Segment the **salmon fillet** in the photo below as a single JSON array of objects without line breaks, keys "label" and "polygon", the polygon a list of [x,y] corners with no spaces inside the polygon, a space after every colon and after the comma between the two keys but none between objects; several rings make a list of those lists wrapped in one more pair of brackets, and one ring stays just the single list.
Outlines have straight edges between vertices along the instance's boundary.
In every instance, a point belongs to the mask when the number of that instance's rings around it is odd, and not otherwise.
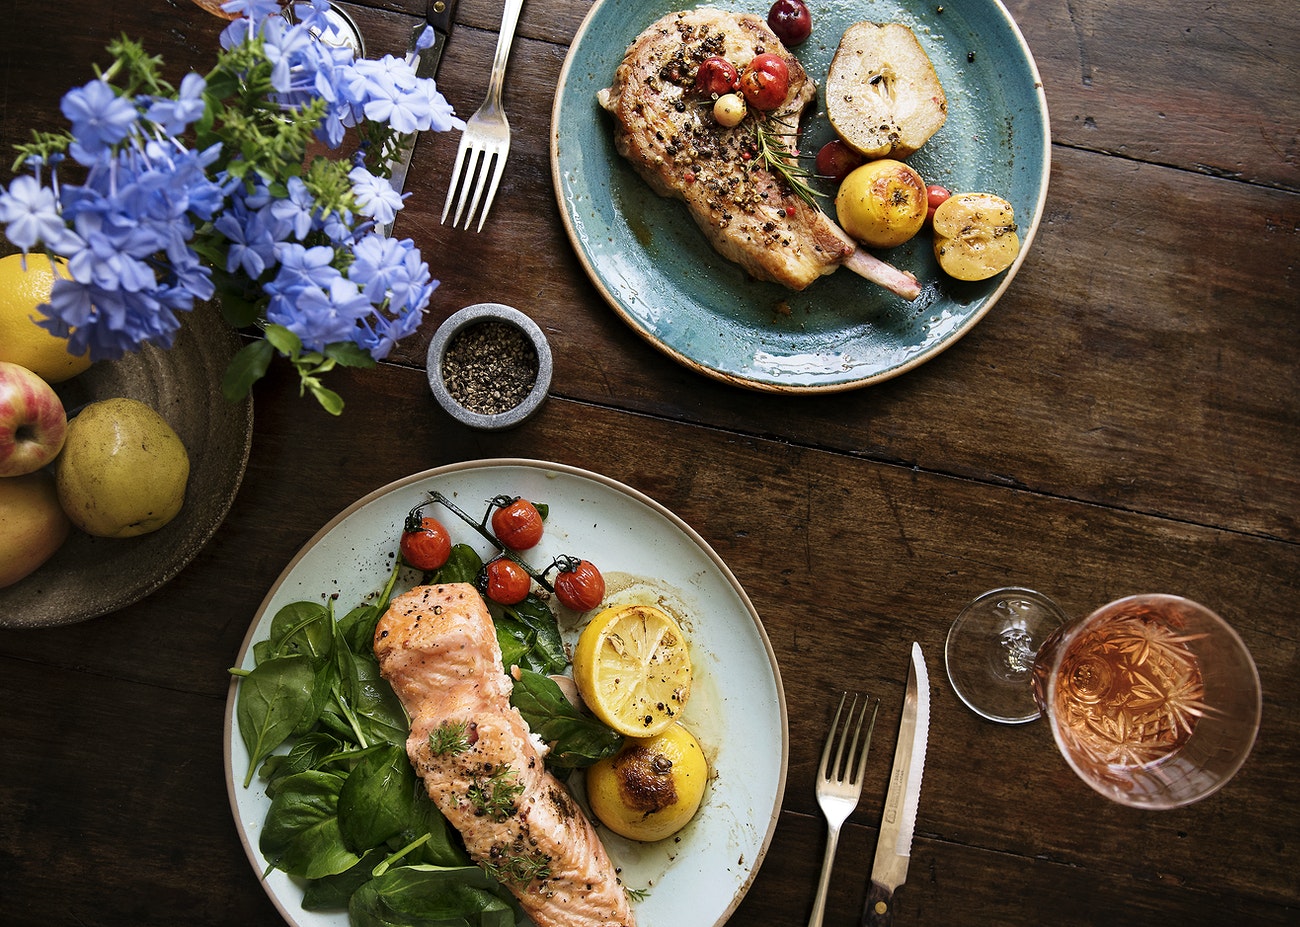
[{"label": "salmon fillet", "polygon": [[[374,650],[383,674],[412,718],[407,753],[435,805],[462,836],[471,858],[510,890],[538,927],[635,927],[635,920],[615,869],[590,822],[561,783],[545,770],[543,759],[525,721],[509,703],[513,682],[503,671],[502,657],[490,614],[477,590],[467,583],[417,587],[393,599],[376,628]],[[437,753],[431,746],[431,736],[443,748]]]}]

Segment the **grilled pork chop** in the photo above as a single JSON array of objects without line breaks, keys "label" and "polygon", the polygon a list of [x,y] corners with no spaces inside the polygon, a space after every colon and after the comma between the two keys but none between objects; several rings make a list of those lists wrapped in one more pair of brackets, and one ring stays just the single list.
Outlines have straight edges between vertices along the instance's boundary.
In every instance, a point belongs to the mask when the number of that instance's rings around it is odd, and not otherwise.
[{"label": "grilled pork chop", "polygon": [[921,293],[915,277],[867,254],[821,210],[802,199],[756,155],[751,116],[731,130],[717,123],[707,102],[692,91],[699,64],[709,56],[723,56],[740,70],[759,53],[779,54],[788,64],[791,85],[785,101],[769,116],[787,152],[794,154],[793,139],[802,110],[816,97],[816,87],[801,65],[759,17],[704,8],[668,14],[647,28],[632,42],[616,72],[613,85],[597,94],[600,105],[615,117],[615,147],[658,194],[683,200],[699,227],[720,254],[744,267],[752,276],[800,290],[843,265],[909,300]]},{"label": "grilled pork chop", "polygon": [[514,893],[523,908],[539,927],[636,927],[625,893],[595,830],[561,783],[547,772],[525,722],[509,702],[512,682],[502,669],[502,657],[489,612],[472,584],[420,586],[393,599],[377,626],[374,647],[383,674],[412,718],[407,752],[431,799],[461,835],[472,858]]}]

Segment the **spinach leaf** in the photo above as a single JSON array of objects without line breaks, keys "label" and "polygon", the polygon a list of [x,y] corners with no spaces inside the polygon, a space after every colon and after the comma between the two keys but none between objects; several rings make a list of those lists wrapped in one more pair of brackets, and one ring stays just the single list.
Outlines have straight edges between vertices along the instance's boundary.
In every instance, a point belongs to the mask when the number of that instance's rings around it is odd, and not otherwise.
[{"label": "spinach leaf", "polygon": [[[517,605],[504,607],[501,616],[495,619],[498,640],[503,642],[503,663],[506,670],[515,665],[543,673],[560,673],[566,668],[568,661],[556,618],[545,601],[531,593]],[[506,659],[506,650],[511,651],[513,659]]]},{"label": "spinach leaf", "polygon": [[345,843],[352,848],[361,851],[378,846],[400,833],[413,817],[417,785],[417,778],[404,749],[396,744],[383,744],[365,754],[348,775],[340,790],[338,808],[340,828]]},{"label": "spinach leaf", "polygon": [[358,863],[341,873],[308,881],[305,885],[302,906],[304,910],[317,911],[346,908],[353,893],[373,877],[373,871],[386,857],[386,850],[374,849],[365,854]]},{"label": "spinach leaf", "polygon": [[249,765],[243,785],[248,787],[257,766],[294,732],[300,720],[310,707],[314,675],[308,661],[301,656],[274,657],[259,664],[240,680],[236,711],[242,740],[249,755]]},{"label": "spinach leaf", "polygon": [[433,584],[465,583],[474,584],[483,566],[483,560],[473,548],[465,544],[454,544],[447,563],[425,579]]},{"label": "spinach leaf", "polygon": [[338,815],[339,794],[345,781],[344,777],[326,772],[308,771],[285,778],[271,802],[259,841],[259,848],[270,864],[292,875],[308,878],[318,878],[346,871],[361,858],[347,848],[341,834]]},{"label": "spinach leaf", "polygon": [[562,769],[583,768],[617,752],[623,742],[623,737],[594,718],[584,714],[571,704],[556,683],[547,676],[520,668],[512,690],[511,704],[518,709],[532,732],[553,746],[546,759],[547,765]]},{"label": "spinach leaf", "polygon": [[393,869],[363,885],[353,895],[349,905],[349,913],[353,927],[515,927],[516,905],[508,894],[474,866],[447,868],[432,866],[408,866]]}]

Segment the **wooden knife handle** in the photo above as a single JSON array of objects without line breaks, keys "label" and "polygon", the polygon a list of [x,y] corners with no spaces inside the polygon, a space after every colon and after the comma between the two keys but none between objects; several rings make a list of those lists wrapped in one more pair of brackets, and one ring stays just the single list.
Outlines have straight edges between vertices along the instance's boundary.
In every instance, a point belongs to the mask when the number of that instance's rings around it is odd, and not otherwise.
[{"label": "wooden knife handle", "polygon": [[860,927],[891,927],[893,910],[893,892],[879,883],[872,880],[869,886],[867,899]]}]

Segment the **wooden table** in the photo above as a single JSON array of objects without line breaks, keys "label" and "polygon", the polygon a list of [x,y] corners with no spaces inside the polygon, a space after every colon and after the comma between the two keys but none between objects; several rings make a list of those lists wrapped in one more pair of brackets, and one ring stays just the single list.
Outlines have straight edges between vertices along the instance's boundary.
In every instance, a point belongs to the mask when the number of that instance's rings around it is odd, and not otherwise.
[{"label": "wooden table", "polygon": [[[480,235],[438,225],[457,133],[422,138],[411,170],[412,211],[401,220],[442,281],[422,334],[377,371],[335,379],[348,404],[339,419],[320,412],[280,371],[257,387],[253,454],[230,516],[191,565],[160,591],[122,611],[68,627],[0,633],[0,920],[12,925],[274,925],[281,922],[243,853],[226,798],[221,749],[228,672],[261,599],[300,546],[339,510],[385,482],[444,463],[507,455],[589,467],[635,487],[681,515],[726,559],[754,601],[779,660],[791,727],[784,809],[769,852],[732,923],[791,927],[807,923],[826,829],[813,798],[814,767],[836,690],[862,685],[885,696],[864,795],[842,841],[826,924],[856,925],[875,842],[911,640],[929,655],[934,716],[910,878],[897,899],[899,925],[1292,924],[1300,914],[1300,674],[1296,629],[1300,606],[1300,279],[1300,103],[1295,92],[1300,42],[1292,3],[1008,2],[1043,72],[1053,131],[1051,190],[1037,241],[1005,298],[966,338],[924,366],[873,388],[826,396],[774,396],[722,385],[679,366],[640,339],[602,302],[565,239],[547,162],[550,104],[568,44],[590,5],[582,0],[527,4],[505,89],[516,142],[493,215]],[[1175,591],[1216,607],[1240,632],[1257,660],[1264,687],[1264,719],[1251,760],[1222,793],[1181,811],[1145,813],[1114,805],[1083,786],[1056,752],[1044,724],[1008,728],[981,721],[956,699],[941,668],[945,632],[965,601],[984,590],[1016,582],[1048,592],[1073,615],[1133,591]],[[219,25],[186,0],[69,4],[7,0],[0,7],[0,148],[58,125],[57,102],[119,32],[139,37],[174,70],[206,66]],[[454,425],[429,399],[423,348],[442,317],[485,299],[522,307],[544,328],[556,355],[552,395],[536,418],[510,433],[479,433]],[[462,0],[439,85],[464,116],[484,95],[501,0]],[[379,0],[355,11],[374,53],[402,48],[420,0]]]}]

